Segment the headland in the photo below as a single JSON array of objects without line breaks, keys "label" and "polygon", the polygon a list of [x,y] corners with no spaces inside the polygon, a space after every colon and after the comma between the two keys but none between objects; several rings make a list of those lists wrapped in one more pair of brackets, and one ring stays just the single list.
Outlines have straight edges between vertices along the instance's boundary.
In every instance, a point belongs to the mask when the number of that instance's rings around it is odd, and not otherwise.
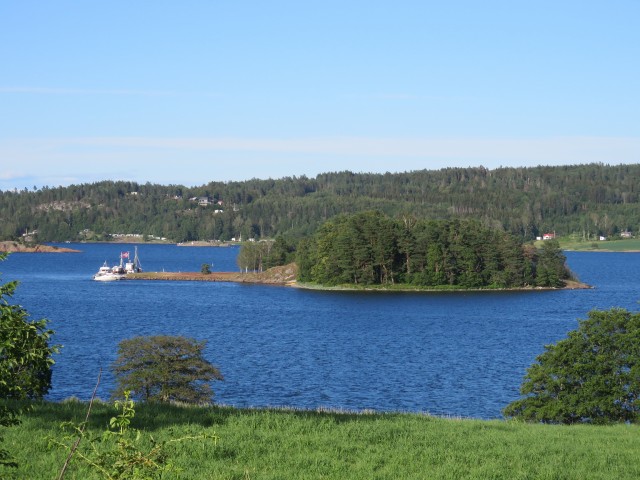
[{"label": "headland", "polygon": [[2,241],[0,244],[0,252],[15,253],[80,253],[80,250],[48,245],[36,244],[26,244],[14,241]]}]

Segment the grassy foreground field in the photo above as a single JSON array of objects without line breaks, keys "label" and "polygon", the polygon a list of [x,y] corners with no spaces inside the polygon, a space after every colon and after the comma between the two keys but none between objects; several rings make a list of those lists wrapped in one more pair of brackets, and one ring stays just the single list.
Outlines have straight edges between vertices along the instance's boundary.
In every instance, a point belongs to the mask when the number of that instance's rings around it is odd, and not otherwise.
[{"label": "grassy foreground field", "polygon": [[[218,444],[202,441],[176,443],[168,447],[169,461],[180,470],[162,478],[202,479],[550,479],[640,479],[640,428],[633,425],[618,425],[609,427],[528,425],[514,422],[444,419],[415,414],[364,414],[302,411],[236,409],[225,407],[197,408],[149,405],[139,405],[132,426],[161,441],[205,432],[219,436]],[[58,447],[48,447],[47,437],[60,437],[59,423],[70,420],[80,422],[84,420],[86,404],[75,402],[37,404],[20,426],[4,429],[4,446],[17,456],[21,467],[15,472],[15,479],[55,479],[66,458],[66,452]],[[88,428],[96,434],[105,430],[114,410],[110,405],[95,404]],[[65,479],[101,478],[75,458]],[[89,447],[83,439],[79,450]],[[8,470],[0,470],[0,477],[7,474]]]}]

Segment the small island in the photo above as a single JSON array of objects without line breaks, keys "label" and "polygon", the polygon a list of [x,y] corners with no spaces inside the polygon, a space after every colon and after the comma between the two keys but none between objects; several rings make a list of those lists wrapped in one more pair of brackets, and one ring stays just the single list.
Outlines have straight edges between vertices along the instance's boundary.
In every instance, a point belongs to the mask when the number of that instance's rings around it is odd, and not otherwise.
[{"label": "small island", "polygon": [[410,290],[522,290],[576,287],[579,283],[566,264],[566,259],[557,240],[547,240],[538,248],[531,244],[524,244],[512,234],[473,220],[421,220],[408,215],[392,218],[376,211],[338,216],[324,223],[312,237],[301,241],[296,249],[299,271],[298,279],[301,283],[330,287],[361,289]]},{"label": "small island", "polygon": [[14,241],[0,241],[0,252],[15,253],[80,253],[79,250],[68,248],[48,245],[36,244],[27,244]]},{"label": "small island", "polygon": [[238,254],[239,272],[210,272],[205,264],[201,272],[161,272],[129,274],[126,279],[208,281],[218,281],[296,286],[303,289],[354,291],[450,292],[485,291],[531,291],[565,289],[587,289],[592,287],[579,281],[569,269],[559,244],[556,240],[547,240],[538,248],[531,244],[522,244],[516,237],[502,230],[490,228],[478,221],[466,220],[419,220],[413,217],[390,218],[376,210],[350,215],[341,215],[324,223],[313,236],[301,239],[296,245],[289,244],[280,236],[273,242],[246,242]]}]

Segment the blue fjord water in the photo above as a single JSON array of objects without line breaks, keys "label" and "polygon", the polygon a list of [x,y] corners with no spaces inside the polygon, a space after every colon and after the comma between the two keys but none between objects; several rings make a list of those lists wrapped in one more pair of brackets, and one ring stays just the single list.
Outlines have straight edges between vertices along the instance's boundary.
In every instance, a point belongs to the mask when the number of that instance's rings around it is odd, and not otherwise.
[{"label": "blue fjord water", "polygon": [[[115,359],[119,340],[138,335],[181,335],[207,340],[206,357],[221,369],[226,381],[214,384],[216,402],[240,407],[275,406],[360,410],[428,412],[432,414],[499,419],[502,407],[516,398],[525,370],[546,345],[562,339],[591,309],[617,306],[638,311],[640,277],[640,253],[567,253],[568,263],[580,279],[596,287],[592,290],[520,292],[434,293],[326,292],[273,286],[224,283],[129,281],[105,283],[91,281],[92,275],[105,260],[115,264],[121,251],[134,251],[131,245],[95,244],[64,245],[83,251],[76,254],[13,254],[0,264],[1,282],[17,279],[21,282],[12,301],[25,307],[33,318],[49,318],[55,342],[64,346],[56,358],[50,400],[74,397],[89,399],[101,367],[104,372],[97,396],[106,400],[115,382],[108,368]],[[199,271],[202,263],[210,263],[216,271],[236,271],[237,247],[222,248],[140,244],[139,255],[146,271]]]}]

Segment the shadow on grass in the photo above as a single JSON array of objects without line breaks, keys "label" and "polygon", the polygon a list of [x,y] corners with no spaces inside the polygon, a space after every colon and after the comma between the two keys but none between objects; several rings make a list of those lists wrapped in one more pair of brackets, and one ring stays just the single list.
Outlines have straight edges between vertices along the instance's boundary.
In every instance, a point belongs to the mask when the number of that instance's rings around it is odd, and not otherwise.
[{"label": "shadow on grass", "polygon": [[[291,408],[239,408],[215,405],[206,406],[172,405],[140,402],[135,405],[136,413],[130,426],[145,431],[152,431],[180,425],[193,425],[207,428],[227,424],[231,418],[249,417],[270,412],[279,416],[288,416],[305,420],[323,419],[338,424],[353,422],[370,422],[393,418],[405,414],[399,413],[384,413],[368,411],[361,412],[334,410],[306,410]],[[26,415],[32,419],[36,419],[43,424],[59,425],[65,422],[81,423],[85,420],[89,403],[76,400],[68,400],[61,402],[42,401],[30,403],[30,410]],[[103,430],[108,427],[110,419],[118,414],[113,404],[97,401],[93,405],[88,423],[88,428]],[[15,403],[14,405],[25,407],[27,403]]]},{"label": "shadow on grass", "polygon": [[[134,428],[150,431],[177,425],[190,424],[205,427],[224,424],[229,416],[233,414],[234,409],[214,406],[203,407],[139,403],[135,403],[136,413],[130,425]],[[88,403],[74,400],[67,400],[62,402],[49,402],[45,401],[32,403],[30,410],[25,414],[30,418],[40,420],[43,424],[47,423],[57,425],[65,422],[80,423],[84,421],[87,415]],[[98,401],[94,401],[88,423],[88,428],[107,429],[110,419],[119,413],[112,404]],[[22,403],[23,407],[28,404]]]}]

